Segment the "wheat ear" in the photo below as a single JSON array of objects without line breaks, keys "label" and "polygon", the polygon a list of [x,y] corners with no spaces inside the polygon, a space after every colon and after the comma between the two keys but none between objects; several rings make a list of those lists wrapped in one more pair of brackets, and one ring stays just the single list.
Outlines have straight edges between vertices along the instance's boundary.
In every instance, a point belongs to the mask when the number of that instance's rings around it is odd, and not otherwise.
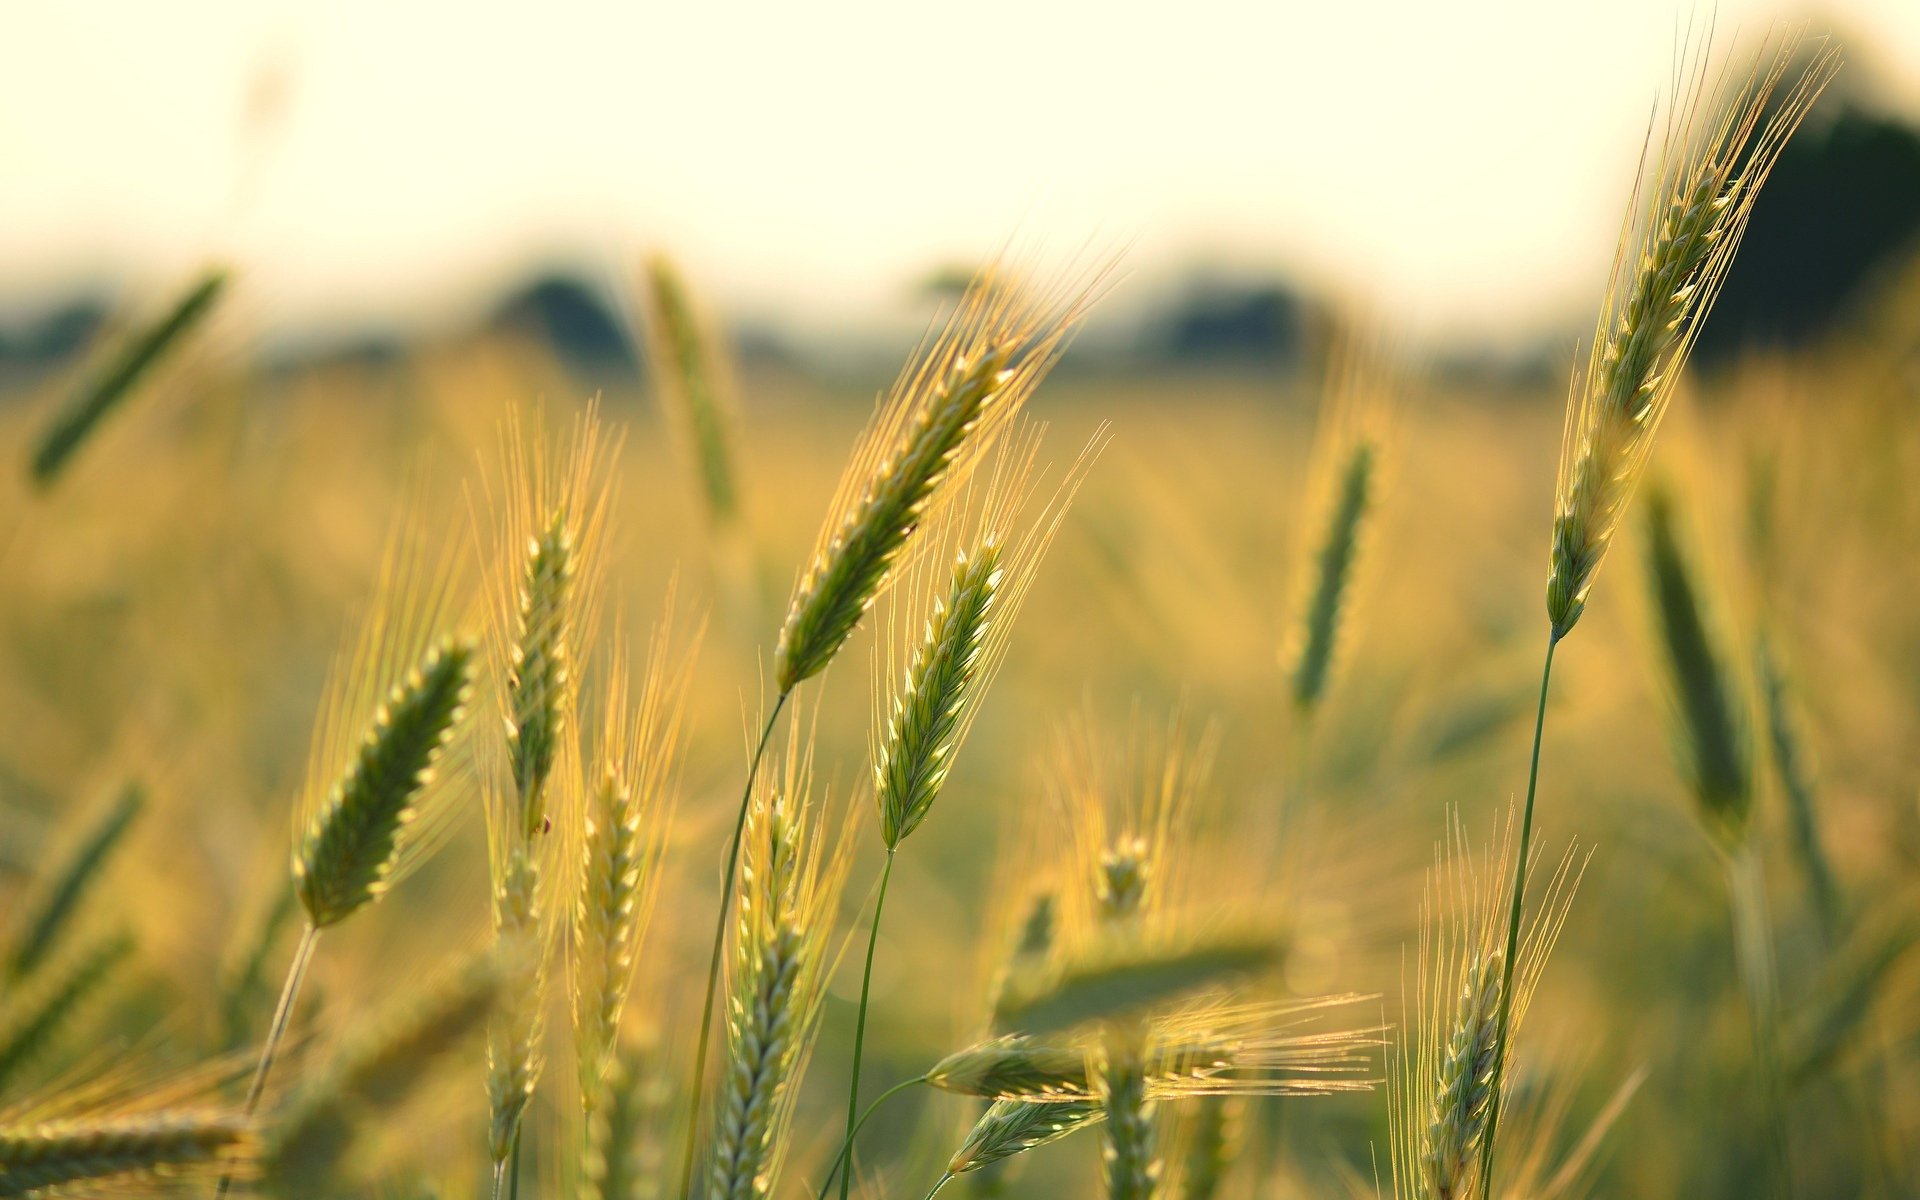
[{"label": "wheat ear", "polygon": [[39,438],[29,466],[34,485],[43,489],[53,485],[74,455],[161,361],[205,323],[230,279],[224,267],[206,269],[165,312],[149,324],[138,329],[104,358],[84,386],[74,393]]},{"label": "wheat ear", "polygon": [[[1744,78],[1730,78],[1710,96],[1706,84],[1707,54],[1701,53],[1684,98],[1671,110],[1658,163],[1650,180],[1655,210],[1641,218],[1639,200],[1648,179],[1645,161],[1627,215],[1588,362],[1572,383],[1562,443],[1546,594],[1549,628],[1508,921],[1501,1006],[1494,1060],[1492,1106],[1481,1156],[1481,1194],[1494,1194],[1493,1167],[1505,1060],[1510,1043],[1511,978],[1523,915],[1541,742],[1554,650],[1583,614],[1597,573],[1648,459],[1658,425],[1747,225],[1755,198],[1789,138],[1837,70],[1837,52],[1823,47],[1775,104],[1802,38],[1797,33],[1763,47]],[[1702,137],[1695,125],[1703,117],[1711,123]]]},{"label": "wheat ear", "polygon": [[231,1172],[248,1161],[254,1142],[247,1121],[233,1114],[177,1111],[95,1119],[68,1119],[21,1126],[0,1126],[0,1197],[24,1196],[81,1183],[109,1186],[220,1170]]}]

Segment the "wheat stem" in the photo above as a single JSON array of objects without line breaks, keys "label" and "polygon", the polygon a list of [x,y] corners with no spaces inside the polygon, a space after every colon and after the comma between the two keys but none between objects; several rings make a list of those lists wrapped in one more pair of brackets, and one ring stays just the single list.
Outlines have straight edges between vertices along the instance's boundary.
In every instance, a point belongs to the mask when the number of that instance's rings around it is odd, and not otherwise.
[{"label": "wheat stem", "polygon": [[1780,1066],[1778,1038],[1779,997],[1770,919],[1760,856],[1750,843],[1730,855],[1723,856],[1738,967],[1747,1000],[1762,1102],[1767,1123],[1768,1151],[1777,1174],[1772,1191],[1789,1197],[1794,1193],[1791,1145]]},{"label": "wheat stem", "polygon": [[[305,928],[290,965],[263,1050],[250,1084],[243,1112],[248,1118],[254,1114],[261,1099],[280,1044],[289,1026],[292,1014],[319,935],[319,928],[310,921]],[[232,1175],[228,1173],[222,1176],[216,1189],[216,1197],[225,1197],[231,1187]]]},{"label": "wheat stem", "polygon": [[687,1129],[682,1155],[680,1197],[691,1200],[694,1162],[698,1139],[706,1060],[711,1036],[712,1014],[742,838],[755,781],[777,719],[790,694],[790,690],[784,690],[776,697],[751,759],[735,825],[730,842],[701,1013],[701,1023],[697,1044]]},{"label": "wheat stem", "polygon": [[1564,633],[1551,630],[1545,654],[1533,736],[1526,800],[1523,811],[1503,959],[1498,1022],[1489,1085],[1487,1119],[1481,1147],[1481,1197],[1492,1196],[1494,1156],[1510,1030],[1515,966],[1519,957],[1519,938],[1522,920],[1545,713],[1555,650]]},{"label": "wheat stem", "polygon": [[851,1157],[853,1141],[858,1124],[858,1104],[859,1082],[872,969],[880,924],[895,854],[890,846],[879,882],[874,913],[870,928],[857,1015],[848,1097],[847,1129],[840,1162],[845,1169],[841,1173],[840,1200],[847,1200],[851,1182]]},{"label": "wheat stem", "polygon": [[927,1076],[916,1076],[903,1081],[889,1088],[869,1103],[844,1139],[842,1146],[835,1154],[833,1163],[816,1196],[816,1200],[824,1200],[843,1166],[850,1157],[853,1141],[870,1117],[890,1098],[914,1086],[928,1082]]}]

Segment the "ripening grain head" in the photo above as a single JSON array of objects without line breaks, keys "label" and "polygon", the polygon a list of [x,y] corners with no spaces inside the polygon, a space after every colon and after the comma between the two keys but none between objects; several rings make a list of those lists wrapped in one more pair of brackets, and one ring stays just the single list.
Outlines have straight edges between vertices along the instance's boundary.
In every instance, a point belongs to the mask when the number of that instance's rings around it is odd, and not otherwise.
[{"label": "ripening grain head", "polygon": [[1641,166],[1588,361],[1572,383],[1561,453],[1546,603],[1554,638],[1564,637],[1580,618],[1597,572],[1645,467],[1657,431],[1696,337],[1714,302],[1749,220],[1755,198],[1787,141],[1837,69],[1837,51],[1823,47],[1796,79],[1787,76],[1804,38],[1794,34],[1765,44],[1743,75],[1726,67],[1711,81],[1704,50],[1689,68],[1690,78],[1669,112],[1656,160]]},{"label": "ripening grain head", "polygon": [[587,793],[580,876],[573,913],[573,951],[570,980],[583,1100],[590,1108],[599,1091],[599,1079],[617,1047],[617,1033],[661,879],[661,864],[673,817],[687,693],[696,652],[678,648],[672,640],[672,600],[652,643],[636,695],[629,687],[624,644],[614,638],[608,693],[593,722],[601,733]]},{"label": "ripening grain head", "polygon": [[[1091,460],[1104,440],[1104,432],[1091,444],[1043,510],[1030,520],[1021,519],[1033,489],[1041,430],[1033,429],[1008,437],[976,497],[957,498],[938,528],[922,537],[932,546],[893,594],[896,599],[877,658],[874,770],[883,841],[893,849],[925,819],[940,791],[991,682],[1005,658],[1014,621]],[[918,623],[904,613],[909,604],[921,611]]]},{"label": "ripening grain head", "polygon": [[[1505,919],[1514,850],[1511,814],[1499,841],[1491,850],[1475,852],[1456,816],[1428,876],[1415,992],[1405,999],[1404,1031],[1391,1058],[1388,1085],[1394,1194],[1404,1200],[1460,1200],[1478,1187],[1479,1157],[1492,1105],[1494,1060],[1504,967]],[[1558,864],[1521,935],[1508,1017],[1510,1035],[1518,1030],[1567,913],[1583,865],[1570,849]],[[1515,1076],[1510,1048],[1504,1077],[1508,1091]]]},{"label": "ripening grain head", "polygon": [[1076,287],[1054,294],[1034,290],[1002,267],[993,267],[975,281],[941,334],[914,356],[862,436],[834,496],[814,550],[795,587],[780,634],[776,657],[776,684],[782,695],[825,668],[913,550],[908,541],[950,498],[1007,429],[1063,351],[1091,301],[1091,287]]},{"label": "ripening grain head", "polygon": [[306,782],[295,816],[294,885],[314,928],[334,925],[386,891],[440,841],[459,791],[447,779],[448,749],[460,733],[476,668],[474,644],[452,633],[448,613],[452,571],[450,557],[430,558],[418,531],[395,536],[386,555],[373,606],[354,652],[337,662],[317,724]]},{"label": "ripening grain head", "polygon": [[1342,347],[1327,384],[1313,464],[1308,511],[1313,512],[1311,555],[1298,564],[1302,595],[1297,619],[1283,656],[1290,677],[1295,708],[1305,714],[1316,710],[1326,691],[1340,651],[1342,625],[1348,623],[1354,601],[1354,576],[1378,499],[1388,427],[1390,376],[1379,349],[1355,340]]},{"label": "ripening grain head", "polygon": [[783,773],[763,776],[744,835],[739,904],[727,980],[727,1033],[724,1080],[714,1099],[709,1195],[716,1200],[752,1200],[773,1194],[789,1143],[787,1133],[818,1026],[833,949],[833,919],[850,860],[846,850],[851,841],[822,820],[822,808],[809,798],[811,769],[805,749],[794,749]]}]

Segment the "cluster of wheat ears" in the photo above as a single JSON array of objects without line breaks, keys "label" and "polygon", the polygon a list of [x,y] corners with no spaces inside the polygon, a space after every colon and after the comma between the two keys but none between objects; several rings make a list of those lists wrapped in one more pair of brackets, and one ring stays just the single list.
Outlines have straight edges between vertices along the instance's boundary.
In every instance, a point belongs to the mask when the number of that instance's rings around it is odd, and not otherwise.
[{"label": "cluster of wheat ears", "polygon": [[[679,789],[676,765],[697,640],[666,617],[640,657],[600,618],[614,436],[591,408],[556,435],[541,415],[510,420],[470,491],[470,536],[394,535],[365,628],[334,671],[293,824],[290,891],[245,970],[266,978],[275,926],[303,926],[257,1057],[166,1080],[113,1069],[18,1096],[7,1085],[53,1024],[128,948],[121,942],[66,948],[67,918],[140,807],[137,793],[114,807],[15,922],[0,1036],[0,1196],[161,1188],[352,1195],[355,1140],[404,1109],[436,1071],[484,1077],[492,1193],[740,1199],[779,1194],[829,978],[847,951],[861,967],[843,1121],[785,1191],[930,1195],[964,1177],[987,1195],[1009,1188],[1021,1155],[1077,1134],[1102,1140],[1102,1186],[1113,1200],[1206,1199],[1292,1098],[1373,1088],[1383,1062],[1392,1133],[1385,1172],[1355,1190],[1428,1200],[1568,1193],[1630,1083],[1570,1160],[1547,1161],[1507,1112],[1517,1031],[1573,895],[1581,864],[1570,851],[1537,880],[1535,798],[1552,658],[1577,625],[1647,465],[1660,424],[1771,167],[1837,66],[1833,51],[1792,35],[1731,68],[1688,56],[1638,179],[1588,359],[1573,378],[1549,538],[1545,657],[1526,798],[1502,834],[1471,840],[1457,817],[1446,819],[1403,1021],[1384,1022],[1360,995],[1297,995],[1280,982],[1295,932],[1277,913],[1200,885],[1187,831],[1207,755],[1203,739],[1143,725],[1120,751],[1087,728],[1062,737],[1054,795],[1004,896],[975,1038],[877,1098],[860,1091],[870,988],[894,859],[933,812],[1006,653],[1021,605],[1103,439],[1050,481],[1025,409],[1105,285],[1104,269],[1038,287],[1004,262],[979,276],[942,330],[918,349],[856,446],[780,624],[736,808],[726,809],[721,885],[689,1067],[676,1079],[623,1019],[632,992],[665,986],[644,945]],[[1669,497],[1646,499],[1657,613],[1671,656],[1700,816],[1723,856],[1753,1025],[1755,1077],[1783,1190],[1792,1177],[1768,922],[1747,831],[1751,792],[1737,717]],[[300,1053],[303,983],[330,930],[373,909],[443,841],[451,815],[478,800],[486,813],[492,941],[390,1014],[366,1022],[329,1058]],[[1335,673],[1341,628],[1389,442],[1379,365],[1358,352],[1335,383],[1322,524],[1286,666],[1302,742]],[[653,356],[702,479],[721,573],[740,518],[723,363],[680,283],[663,261],[648,273]],[[857,804],[817,787],[806,697],[874,607],[882,608],[870,769]],[[892,1180],[865,1171],[859,1135],[868,1113],[909,1086],[970,1097],[977,1117],[933,1178]],[[190,334],[222,291],[214,273],[117,357],[39,444],[31,471],[48,483],[157,358]],[[836,927],[855,845],[876,835],[884,855],[863,937]],[[533,1121],[544,1088],[560,1121]]]}]

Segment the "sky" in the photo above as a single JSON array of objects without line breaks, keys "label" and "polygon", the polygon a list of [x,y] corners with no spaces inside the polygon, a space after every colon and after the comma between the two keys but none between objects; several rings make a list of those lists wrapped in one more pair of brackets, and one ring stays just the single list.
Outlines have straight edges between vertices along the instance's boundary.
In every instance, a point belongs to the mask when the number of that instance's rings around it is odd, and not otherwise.
[{"label": "sky", "polygon": [[1125,248],[1126,288],[1149,288],[1194,262],[1245,273],[1282,272],[1359,301],[1417,336],[1530,335],[1551,315],[1589,310],[1601,286],[1647,122],[1686,30],[1713,23],[1719,43],[1749,44],[1781,19],[1843,34],[1851,81],[1920,114],[1920,2],[1832,0],[1815,15],[1777,0],[1599,0],[1337,2],[994,0],[936,5],[893,0],[492,4],[474,0],[170,0],[166,3],[5,0],[0,12],[0,303],[16,308],[94,282],[162,294],[212,255],[237,265],[254,319],[269,330],[460,318],[543,258],[561,257],[613,278],[654,248],[672,252],[721,309],[806,329],[854,325],[893,310],[934,265],[978,260],[1013,239],[1054,249]]}]

